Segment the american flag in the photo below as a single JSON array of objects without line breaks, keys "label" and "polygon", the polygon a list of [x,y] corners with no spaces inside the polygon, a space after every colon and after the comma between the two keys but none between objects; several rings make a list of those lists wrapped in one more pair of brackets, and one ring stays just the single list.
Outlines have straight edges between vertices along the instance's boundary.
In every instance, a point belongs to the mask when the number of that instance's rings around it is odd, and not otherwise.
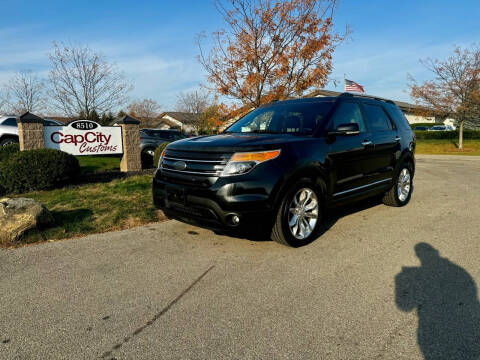
[{"label": "american flag", "polygon": [[350,92],[350,91],[363,93],[365,92],[363,87],[355,82],[350,80],[345,79],[345,85],[344,83],[345,92]]}]

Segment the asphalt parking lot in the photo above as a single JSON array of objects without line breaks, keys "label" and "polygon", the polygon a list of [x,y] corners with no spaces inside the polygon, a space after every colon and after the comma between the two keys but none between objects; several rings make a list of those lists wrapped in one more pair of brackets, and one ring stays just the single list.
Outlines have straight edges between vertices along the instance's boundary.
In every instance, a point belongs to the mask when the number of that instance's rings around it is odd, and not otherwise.
[{"label": "asphalt parking lot", "polygon": [[410,204],[402,209],[369,202],[331,214],[331,227],[314,244],[294,250],[268,241],[261,242],[215,235],[210,231],[171,221],[125,231],[37,245],[14,250],[0,250],[0,359],[383,359],[480,359],[480,307],[477,291],[480,278],[480,160],[472,158],[446,157],[422,157],[417,160],[415,190]]}]

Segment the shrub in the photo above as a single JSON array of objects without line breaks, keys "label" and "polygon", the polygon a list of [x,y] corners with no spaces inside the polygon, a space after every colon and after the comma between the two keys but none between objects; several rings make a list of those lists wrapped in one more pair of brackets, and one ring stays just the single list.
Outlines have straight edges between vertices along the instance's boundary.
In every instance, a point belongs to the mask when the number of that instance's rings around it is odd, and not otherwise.
[{"label": "shrub", "polygon": [[155,149],[153,163],[154,167],[158,167],[158,163],[160,158],[160,156],[163,151],[169,143],[167,142],[163,142]]},{"label": "shrub", "polygon": [[58,150],[50,149],[40,149],[36,150],[31,150],[14,153],[9,159],[0,162],[0,191],[5,194],[12,193],[22,193],[31,191],[51,189],[64,184],[78,175],[80,170],[78,160],[73,156]]},{"label": "shrub", "polygon": [[1,146],[0,147],[0,162],[7,160],[15,153],[19,152],[20,151],[19,146],[19,144],[9,144],[11,145]]},{"label": "shrub", "polygon": [[[415,133],[417,140],[424,140],[445,139],[456,140],[459,136],[459,131],[415,131]],[[463,139],[480,139],[480,130],[464,130],[463,135]]]}]

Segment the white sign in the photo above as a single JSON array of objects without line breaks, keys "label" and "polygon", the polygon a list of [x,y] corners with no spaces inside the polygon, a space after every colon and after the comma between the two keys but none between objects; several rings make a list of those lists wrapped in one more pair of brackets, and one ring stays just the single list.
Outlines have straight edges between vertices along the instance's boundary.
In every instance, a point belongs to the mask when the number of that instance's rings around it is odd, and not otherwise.
[{"label": "white sign", "polygon": [[65,126],[44,126],[44,137],[45,147],[63,151],[73,155],[87,155],[110,154],[123,154],[122,131],[120,126],[107,127],[103,127],[99,124],[93,121],[87,120],[77,120]]}]

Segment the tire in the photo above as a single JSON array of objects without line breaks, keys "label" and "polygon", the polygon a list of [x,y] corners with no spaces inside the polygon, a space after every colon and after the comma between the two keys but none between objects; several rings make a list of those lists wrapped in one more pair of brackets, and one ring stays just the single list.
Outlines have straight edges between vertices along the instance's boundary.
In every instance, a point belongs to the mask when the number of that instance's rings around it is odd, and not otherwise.
[{"label": "tire", "polygon": [[[317,236],[323,220],[324,197],[321,184],[316,184],[308,179],[302,179],[285,193],[278,208],[271,234],[271,239],[281,244],[293,247],[298,247],[306,245],[313,241]],[[316,201],[317,206],[309,210],[314,205],[314,201]],[[302,200],[306,200],[302,208]]]},{"label": "tire", "polygon": [[[405,206],[410,201],[413,190],[413,175],[414,175],[412,167],[410,163],[403,163],[400,167],[396,174],[394,183],[390,190],[386,192],[382,200],[385,205],[397,207]],[[408,193],[406,193],[407,189],[406,185],[408,185],[408,189]],[[408,174],[408,180],[405,179]]]},{"label": "tire", "polygon": [[19,143],[17,142],[19,141],[14,138],[5,138],[7,139],[0,140],[0,147],[3,146],[7,146],[7,145]]},{"label": "tire", "polygon": [[151,148],[147,148],[143,150],[141,154],[142,168],[144,168],[145,169],[154,167],[153,160],[154,156],[153,156],[155,149]]}]

